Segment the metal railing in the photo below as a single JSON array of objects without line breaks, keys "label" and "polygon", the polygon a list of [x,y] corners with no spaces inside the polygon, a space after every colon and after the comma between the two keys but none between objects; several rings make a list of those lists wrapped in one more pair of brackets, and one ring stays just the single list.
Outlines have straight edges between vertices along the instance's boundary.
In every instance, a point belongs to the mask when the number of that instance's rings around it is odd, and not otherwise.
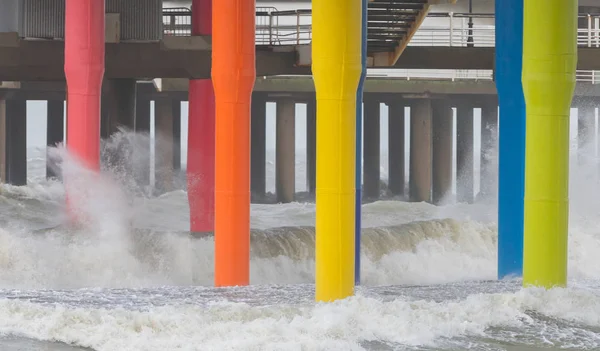
[{"label": "metal railing", "polygon": [[[415,33],[408,45],[411,46],[431,46],[454,47],[465,47],[469,45],[469,38],[473,47],[493,47],[495,43],[495,34],[494,25],[490,24],[482,24],[477,22],[494,22],[494,14],[475,14],[451,13],[430,13],[424,23]],[[474,23],[472,28],[468,28],[469,17],[473,18]],[[434,24],[427,24],[427,22],[437,22]]]},{"label": "metal railing", "polygon": [[576,73],[577,81],[582,82],[587,82],[593,84],[600,84],[600,71],[588,70],[577,70]]},{"label": "metal railing", "polygon": [[163,8],[162,14],[163,28],[163,35],[168,36],[191,36],[191,11],[189,8],[181,7],[174,8]]},{"label": "metal railing", "polygon": [[[433,46],[456,47],[466,47],[470,44],[475,47],[495,47],[495,35],[494,14],[481,14],[451,13],[431,13],[427,16],[430,22],[436,21],[441,23],[434,25],[422,25],[415,33],[408,46]],[[586,24],[578,28],[577,43],[579,47],[600,47],[600,16],[588,14],[581,14],[577,17]],[[469,18],[473,18],[473,29],[468,28]]]},{"label": "metal railing", "polygon": [[493,78],[493,74],[492,70],[445,70],[423,69],[368,69],[367,77],[373,77],[390,78],[406,80],[420,80],[451,81],[459,81],[464,80],[477,81],[481,80],[486,81],[491,81]]},{"label": "metal railing", "polygon": [[[477,47],[495,47],[495,37],[494,14],[460,13],[451,13],[429,13],[426,20],[412,37],[409,46],[426,46],[465,47],[471,45]],[[256,7],[256,45],[263,46],[296,45],[309,44],[312,39],[312,18],[310,9],[304,9],[285,11],[279,11],[273,7]],[[191,11],[187,8],[164,8],[163,13],[163,35],[187,36],[191,35]],[[580,14],[579,18],[584,24],[578,30],[578,47],[600,47],[600,15]],[[468,27],[469,18],[473,19],[473,29]]]},{"label": "metal railing", "polygon": [[[493,70],[444,70],[422,69],[395,69],[393,70],[387,70],[387,73],[369,73],[367,77],[380,77],[410,80],[440,80],[459,81],[463,80],[476,81],[489,81],[493,80]],[[600,84],[600,71],[588,70],[576,70],[576,81],[594,84]],[[373,70],[376,72],[382,70]]]},{"label": "metal railing", "polygon": [[[274,7],[256,7],[256,45],[261,46],[272,46],[309,44],[312,39],[311,10],[301,10],[279,11]],[[184,7],[177,8],[163,8],[163,34],[169,36],[191,36],[191,10]]]},{"label": "metal railing", "polygon": [[[438,13],[429,13],[430,22],[439,22],[434,24],[422,25],[412,38],[408,46],[429,46],[466,47],[471,43],[476,47],[493,47],[495,43],[495,26],[484,22],[493,23],[494,14]],[[297,45],[308,44],[312,41],[311,10],[278,11],[275,7],[256,7],[256,45],[263,46]],[[493,80],[493,74],[492,70],[440,70],[418,69],[394,69],[384,71],[389,72],[382,74],[383,70],[376,70],[369,73],[369,77],[382,77],[411,80],[449,80],[453,81],[468,80]],[[185,36],[191,36],[191,11],[187,8],[164,8],[163,13],[163,27],[164,35]],[[578,46],[585,47],[600,47],[600,16],[584,14],[579,16],[586,25],[578,29]],[[584,70],[577,70],[577,81],[600,85],[600,71]],[[470,32],[468,26],[469,16],[475,22]]]},{"label": "metal railing", "polygon": [[[442,70],[428,69],[367,69],[367,78],[377,78],[388,79],[422,81],[493,81],[493,70],[475,70],[471,69],[463,70],[456,70],[446,69]],[[581,82],[595,84],[600,84],[600,71],[582,70],[577,70],[576,75],[577,82]],[[301,77],[305,78],[307,76],[287,75],[280,75],[271,77],[275,79],[280,78],[288,78]]]}]

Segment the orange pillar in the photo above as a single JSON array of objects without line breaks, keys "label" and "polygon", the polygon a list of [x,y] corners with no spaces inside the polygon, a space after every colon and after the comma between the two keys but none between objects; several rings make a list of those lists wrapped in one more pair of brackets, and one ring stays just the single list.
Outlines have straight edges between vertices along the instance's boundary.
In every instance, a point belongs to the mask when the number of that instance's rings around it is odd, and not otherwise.
[{"label": "orange pillar", "polygon": [[221,0],[213,2],[212,15],[212,78],[215,95],[215,263],[215,286],[247,285],[249,281],[250,206],[250,113],[251,95],[256,76],[255,63],[255,0]]},{"label": "orange pillar", "polygon": [[[67,148],[85,166],[93,170],[99,171],[100,165],[100,108],[101,88],[105,64],[105,0],[66,0],[65,7],[65,64],[64,68],[67,84]],[[67,202],[74,195],[67,187]]]},{"label": "orange pillar", "polygon": [[[198,234],[205,234],[214,232],[214,187],[215,159],[215,113],[213,85],[211,79],[190,79],[189,84],[188,145],[187,164],[188,199],[190,210],[190,232]],[[212,35],[212,0],[193,0],[192,7],[192,35]]]}]

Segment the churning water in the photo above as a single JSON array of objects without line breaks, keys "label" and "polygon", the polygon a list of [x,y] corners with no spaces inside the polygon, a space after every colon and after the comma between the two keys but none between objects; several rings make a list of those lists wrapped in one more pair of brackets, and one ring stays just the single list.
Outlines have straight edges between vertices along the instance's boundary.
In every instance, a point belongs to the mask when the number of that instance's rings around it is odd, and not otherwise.
[{"label": "churning water", "polygon": [[[571,174],[571,215],[569,249],[569,289],[521,289],[519,280],[496,281],[496,209],[494,201],[438,207],[423,203],[380,201],[363,206],[362,272],[363,284],[354,297],[328,304],[314,302],[314,204],[252,205],[251,287],[213,289],[213,239],[191,239],[187,234],[189,212],[184,188],[155,197],[144,196],[130,174],[131,168],[109,165],[99,177],[82,171],[62,150],[55,150],[53,156],[62,159],[62,172],[86,196],[72,199],[86,224],[76,229],[64,227],[64,188],[61,183],[44,180],[45,159],[43,151],[30,160],[30,184],[26,187],[1,186],[0,204],[0,344],[3,350],[213,350],[476,350],[600,349],[600,204],[596,162],[594,157],[573,163]],[[115,139],[148,140],[145,136],[122,133],[104,145],[105,153],[120,143]],[[140,149],[133,148],[132,161],[148,159]]]}]

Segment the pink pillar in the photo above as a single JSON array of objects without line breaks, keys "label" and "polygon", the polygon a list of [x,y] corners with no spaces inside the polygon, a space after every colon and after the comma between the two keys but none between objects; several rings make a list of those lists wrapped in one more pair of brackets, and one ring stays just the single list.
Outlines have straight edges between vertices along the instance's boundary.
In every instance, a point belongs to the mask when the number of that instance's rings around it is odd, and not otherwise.
[{"label": "pink pillar", "polygon": [[[215,151],[215,109],[213,85],[211,79],[191,79],[189,83],[188,147],[187,160],[188,198],[190,209],[190,231],[196,233],[212,233],[214,226],[214,195]],[[212,35],[212,0],[192,0],[192,35]]]},{"label": "pink pillar", "polygon": [[[97,171],[100,167],[100,108],[101,88],[105,66],[105,0],[66,0],[65,7],[65,73],[67,84],[67,147],[72,155],[78,158],[83,165]],[[74,195],[67,188],[67,197]]]}]

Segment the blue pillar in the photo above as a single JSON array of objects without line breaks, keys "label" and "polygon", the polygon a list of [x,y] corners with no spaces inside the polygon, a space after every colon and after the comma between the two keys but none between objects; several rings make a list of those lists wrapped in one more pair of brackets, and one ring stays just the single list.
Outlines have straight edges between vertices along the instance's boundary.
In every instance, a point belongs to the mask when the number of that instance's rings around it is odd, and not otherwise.
[{"label": "blue pillar", "polygon": [[363,88],[366,75],[367,47],[367,22],[368,0],[362,0],[362,35],[361,39],[362,43],[362,71],[357,91],[356,118],[356,161],[355,180],[356,184],[355,205],[355,285],[360,285],[360,270],[361,266],[360,262],[361,252],[361,201],[362,197],[361,193],[362,181],[361,183],[362,161],[362,136]]},{"label": "blue pillar", "polygon": [[524,177],[525,163],[525,103],[521,79],[522,70],[523,40],[523,0],[504,0],[496,1],[495,12],[495,60],[495,78],[499,102],[499,178],[498,201],[498,279],[522,275],[523,257]]}]

